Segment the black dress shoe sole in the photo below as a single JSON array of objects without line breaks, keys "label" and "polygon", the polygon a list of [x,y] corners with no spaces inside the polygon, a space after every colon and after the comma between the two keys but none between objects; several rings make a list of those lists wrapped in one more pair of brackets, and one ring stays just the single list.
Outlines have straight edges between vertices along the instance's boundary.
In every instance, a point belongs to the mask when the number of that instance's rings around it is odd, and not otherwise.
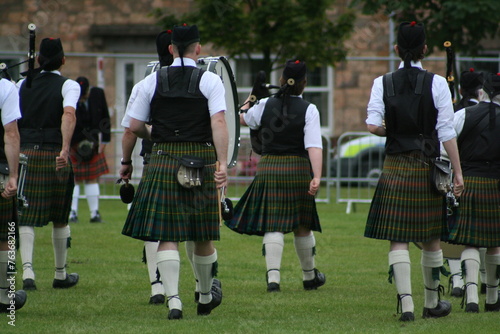
[{"label": "black dress shoe sole", "polygon": [[424,307],[422,318],[437,318],[444,317],[450,314],[452,309],[452,307],[450,303],[446,301],[439,301],[437,307],[432,309]]}]

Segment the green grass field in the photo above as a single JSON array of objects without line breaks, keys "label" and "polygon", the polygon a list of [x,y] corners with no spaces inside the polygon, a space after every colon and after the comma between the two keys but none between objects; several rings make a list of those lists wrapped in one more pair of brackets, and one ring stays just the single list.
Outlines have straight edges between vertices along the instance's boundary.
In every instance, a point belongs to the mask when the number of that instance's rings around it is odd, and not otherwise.
[{"label": "green grass field", "polygon": [[[207,317],[197,316],[193,298],[194,282],[191,269],[182,246],[180,295],[184,305],[184,319],[179,321],[167,321],[167,307],[148,305],[150,287],[145,264],[141,262],[143,242],[120,235],[127,212],[126,205],[117,200],[101,200],[101,211],[105,224],[89,224],[86,201],[80,200],[80,223],[71,224],[72,244],[68,257],[68,272],[80,273],[80,283],[70,290],[56,290],[51,287],[54,271],[51,237],[51,226],[36,229],[34,264],[38,291],[29,291],[27,305],[16,313],[15,327],[10,326],[4,313],[0,319],[0,333],[271,333],[473,333],[499,333],[499,313],[466,314],[460,307],[460,300],[447,295],[443,298],[453,301],[453,311],[447,318],[425,320],[421,318],[423,303],[423,286],[420,268],[420,252],[415,246],[411,246],[413,290],[417,321],[408,324],[399,322],[396,312],[396,288],[387,282],[387,260],[388,242],[372,240],[362,237],[368,205],[358,203],[356,213],[345,214],[345,204],[318,204],[323,233],[317,233],[317,266],[327,277],[326,285],[315,291],[303,291],[301,274],[291,235],[286,235],[281,274],[281,293],[266,293],[265,262],[261,254],[262,238],[238,235],[225,227],[221,227],[221,241],[216,243],[219,257],[219,278],[222,282],[224,298],[221,305]],[[484,306],[484,294],[480,298],[480,311]],[[447,279],[443,277],[442,284],[448,287]],[[23,286],[19,274],[18,285]]]}]

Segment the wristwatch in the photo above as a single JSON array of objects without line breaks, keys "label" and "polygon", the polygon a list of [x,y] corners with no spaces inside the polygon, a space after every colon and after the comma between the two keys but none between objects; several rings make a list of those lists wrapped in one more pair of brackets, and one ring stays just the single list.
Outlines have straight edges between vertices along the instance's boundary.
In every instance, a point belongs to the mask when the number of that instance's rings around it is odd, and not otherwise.
[{"label": "wristwatch", "polygon": [[126,161],[123,160],[123,157],[121,160],[121,165],[130,165],[132,164],[132,160]]}]

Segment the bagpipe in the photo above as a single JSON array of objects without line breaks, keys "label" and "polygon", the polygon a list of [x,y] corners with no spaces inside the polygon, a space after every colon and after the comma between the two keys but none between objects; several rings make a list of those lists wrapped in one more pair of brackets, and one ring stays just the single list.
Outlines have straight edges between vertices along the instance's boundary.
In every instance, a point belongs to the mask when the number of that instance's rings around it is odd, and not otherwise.
[{"label": "bagpipe", "polygon": [[[295,81],[293,78],[289,78],[283,86],[272,85],[266,82],[266,73],[263,71],[259,71],[257,75],[253,85],[252,90],[246,102],[242,104],[239,108],[240,112],[244,113],[261,99],[269,97],[279,97],[285,93],[289,88],[295,85]],[[260,155],[262,154],[262,133],[260,129],[254,130],[250,129],[250,137],[252,149],[254,152]],[[277,93],[271,93],[269,89],[278,89]],[[246,105],[250,106],[246,109],[241,109]]]},{"label": "bagpipe", "polygon": [[34,76],[36,75],[35,65],[36,51],[35,53],[36,30],[36,25],[33,23],[28,24],[29,36],[29,44],[28,59],[18,63],[10,66],[10,67],[3,63],[0,64],[0,71],[2,71],[3,76],[8,80],[12,80],[12,79],[8,71],[10,69],[21,65],[28,62],[28,70],[20,74],[26,77],[26,87],[31,89],[31,84]]}]

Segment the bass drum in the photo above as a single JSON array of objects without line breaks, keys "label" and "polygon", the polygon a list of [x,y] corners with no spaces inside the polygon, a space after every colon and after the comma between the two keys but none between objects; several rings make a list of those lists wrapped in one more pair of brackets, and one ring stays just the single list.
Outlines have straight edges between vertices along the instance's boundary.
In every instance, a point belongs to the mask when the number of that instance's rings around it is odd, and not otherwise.
[{"label": "bass drum", "polygon": [[[461,257],[461,254],[465,247],[464,245],[460,245],[452,244],[445,242],[441,241],[441,248],[443,252],[443,257],[449,259],[458,259],[458,261]],[[420,249],[423,249],[422,244],[423,243],[417,242],[413,243]]]},{"label": "bass drum", "polygon": [[219,57],[211,57],[199,58],[197,62],[197,67],[217,74],[222,80],[225,90],[226,109],[225,116],[228,132],[228,155],[227,160],[228,168],[232,168],[236,165],[240,141],[240,126],[238,102],[238,96],[234,76],[228,61],[225,57],[221,56]]}]

